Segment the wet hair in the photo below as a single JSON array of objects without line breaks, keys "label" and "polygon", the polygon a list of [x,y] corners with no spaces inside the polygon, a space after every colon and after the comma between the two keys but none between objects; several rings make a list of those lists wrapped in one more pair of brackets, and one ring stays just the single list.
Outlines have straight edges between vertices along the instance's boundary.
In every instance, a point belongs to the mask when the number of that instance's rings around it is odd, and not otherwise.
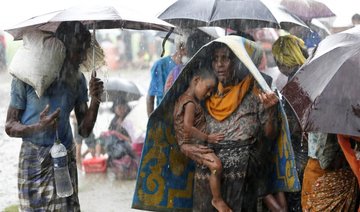
[{"label": "wet hair", "polygon": [[[224,43],[220,42],[214,42],[211,47],[210,51],[213,55],[215,53],[215,50],[225,48],[229,49],[229,55],[228,55],[230,60],[233,62],[237,59],[236,55],[232,52],[230,48]],[[211,57],[211,63],[214,59],[212,54]]]},{"label": "wet hair", "polygon": [[[74,21],[70,22],[62,22],[58,27],[55,33],[55,36],[65,44],[66,49],[70,48],[71,46],[75,44],[81,43],[85,44],[83,45],[85,51],[90,45],[91,39],[91,35],[89,31],[81,22],[77,21]],[[74,43],[74,39],[75,37],[75,41],[78,43]]]},{"label": "wet hair", "polygon": [[123,105],[127,107],[128,107],[128,108],[130,112],[130,108],[127,103],[128,103],[124,97],[120,96],[118,96],[115,100],[114,98],[113,104],[111,110],[111,112],[115,112],[115,107],[119,105]]},{"label": "wet hair", "polygon": [[175,38],[174,42],[176,46],[176,50],[180,50],[184,48],[186,48],[186,35],[176,35]]},{"label": "wet hair", "polygon": [[216,83],[217,82],[217,78],[214,72],[211,68],[207,67],[201,67],[197,69],[196,68],[193,74],[193,77],[199,76],[202,79],[214,79]]},{"label": "wet hair", "polygon": [[360,14],[357,13],[353,15],[352,18],[352,23],[355,24],[360,24]]}]

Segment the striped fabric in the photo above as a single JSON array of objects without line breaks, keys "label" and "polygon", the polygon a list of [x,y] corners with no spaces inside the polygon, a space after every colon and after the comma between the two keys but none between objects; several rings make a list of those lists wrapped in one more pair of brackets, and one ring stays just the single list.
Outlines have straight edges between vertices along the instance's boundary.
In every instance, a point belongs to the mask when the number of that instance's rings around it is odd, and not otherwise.
[{"label": "striped fabric", "polygon": [[57,197],[56,192],[54,178],[54,173],[52,163],[52,159],[49,151],[51,147],[43,147],[35,145],[30,142],[24,141],[21,147],[19,160],[18,186],[20,205],[20,211],[80,211],[79,199],[77,195],[78,191],[77,170],[75,156],[75,147],[68,151],[68,164],[74,190],[74,194],[70,197],[64,198]]}]

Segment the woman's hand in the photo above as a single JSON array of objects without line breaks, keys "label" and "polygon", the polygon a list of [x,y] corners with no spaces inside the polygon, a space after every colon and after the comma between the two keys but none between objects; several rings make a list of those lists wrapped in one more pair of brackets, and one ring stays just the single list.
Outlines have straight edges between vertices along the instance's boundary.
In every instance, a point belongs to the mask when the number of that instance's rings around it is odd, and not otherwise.
[{"label": "woman's hand", "polygon": [[264,106],[265,110],[266,109],[270,108],[275,105],[279,102],[279,100],[275,93],[274,92],[270,92],[264,93],[263,92],[259,94],[259,97],[261,102]]},{"label": "woman's hand", "polygon": [[213,150],[212,150],[207,147],[202,145],[192,144],[182,144],[180,147],[182,153],[186,154],[185,155],[199,164],[203,164],[205,160],[206,161],[213,162],[213,160],[207,157],[207,153],[213,153]]}]

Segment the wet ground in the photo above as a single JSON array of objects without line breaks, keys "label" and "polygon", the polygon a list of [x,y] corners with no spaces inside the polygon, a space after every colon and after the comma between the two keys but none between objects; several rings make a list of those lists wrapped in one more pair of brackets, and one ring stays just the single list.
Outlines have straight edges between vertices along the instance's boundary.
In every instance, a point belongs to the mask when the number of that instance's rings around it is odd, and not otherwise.
[{"label": "wet ground", "polygon": [[[104,211],[109,212],[122,211],[126,212],[131,211],[139,211],[131,209],[131,205],[135,184],[135,180],[123,181],[114,179],[111,174],[86,174],[82,172],[79,172],[79,198],[82,211],[89,212],[93,212]],[[0,133],[0,205],[0,211],[9,206],[18,204],[17,189],[17,172],[18,156],[22,139],[15,138],[11,138],[5,134],[4,128],[7,108],[9,103],[11,77],[8,73],[0,72],[0,95],[1,99],[0,104]],[[148,85],[149,79],[149,74],[148,70],[136,71],[131,70],[115,72],[116,71],[106,72],[111,76],[119,76],[131,80],[137,84],[141,91],[145,91]],[[99,123],[100,125],[108,126],[108,123]],[[101,73],[97,75],[101,77]],[[109,120],[107,119],[101,121],[105,121]]]}]

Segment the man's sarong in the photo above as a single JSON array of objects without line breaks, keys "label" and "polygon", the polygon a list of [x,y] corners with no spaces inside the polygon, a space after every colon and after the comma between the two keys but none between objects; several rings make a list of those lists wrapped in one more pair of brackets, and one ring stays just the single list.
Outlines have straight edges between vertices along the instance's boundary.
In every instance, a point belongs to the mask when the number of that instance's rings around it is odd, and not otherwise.
[{"label": "man's sarong", "polygon": [[61,198],[57,196],[55,186],[53,164],[51,156],[49,151],[51,147],[43,147],[35,145],[30,142],[24,141],[21,147],[20,154],[18,180],[18,185],[20,205],[21,211],[80,211],[79,200],[77,194],[78,192],[77,171],[74,147],[68,151],[68,165],[74,191],[72,196],[65,198]]}]

